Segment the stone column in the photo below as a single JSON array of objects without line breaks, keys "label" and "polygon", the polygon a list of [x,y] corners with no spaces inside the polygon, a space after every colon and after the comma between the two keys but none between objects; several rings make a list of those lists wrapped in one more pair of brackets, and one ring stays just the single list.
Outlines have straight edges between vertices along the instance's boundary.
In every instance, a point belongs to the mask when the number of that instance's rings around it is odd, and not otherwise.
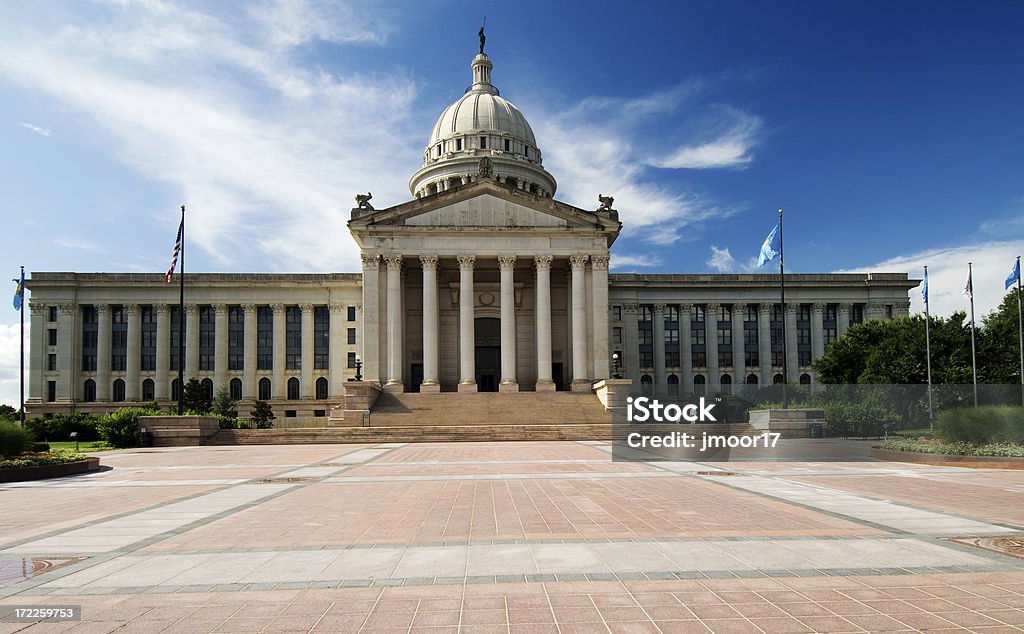
[{"label": "stone column", "polygon": [[403,259],[400,254],[386,254],[384,258],[387,271],[387,297],[386,301],[387,311],[387,367],[385,388],[390,391],[401,392],[405,390],[402,380],[402,354],[401,309],[401,271]]},{"label": "stone column", "polygon": [[593,371],[592,378],[596,380],[602,380],[610,377],[609,327],[608,268],[610,257],[606,254],[591,256],[592,269],[591,273],[593,334],[592,332]]},{"label": "stone column", "polygon": [[345,378],[344,373],[346,364],[345,347],[346,343],[345,306],[339,303],[329,303],[329,352],[328,367],[329,395],[332,400],[338,400],[344,393]]},{"label": "stone column", "polygon": [[98,316],[97,356],[96,375],[96,402],[109,402],[111,397],[111,307],[106,304],[99,304],[95,306]]},{"label": "stone column", "polygon": [[458,392],[477,392],[477,385],[475,379],[475,309],[474,278],[475,256],[469,255],[459,255],[458,260],[460,272],[459,309],[460,343],[460,381],[458,387]]},{"label": "stone column", "polygon": [[771,346],[771,314],[773,305],[768,303],[761,303],[758,308],[758,339],[760,374],[760,386],[772,385],[774,376],[773,370]]},{"label": "stone column", "polygon": [[75,332],[78,322],[76,315],[78,308],[76,304],[63,304],[59,306],[58,326],[58,368],[57,401],[62,402],[69,402],[74,400],[76,391],[74,387],[80,374],[80,364],[76,366],[74,362],[79,357],[75,349],[75,343],[78,339]]},{"label": "stone column", "polygon": [[837,307],[837,336],[841,337],[846,333],[850,325],[850,315],[852,308],[852,303],[840,303]]},{"label": "stone column", "polygon": [[[185,364],[184,381],[186,384],[193,378],[198,378],[199,356],[199,306],[194,304],[189,304],[185,306],[186,319],[185,324],[186,345],[185,348]],[[184,390],[184,385],[180,387]]]},{"label": "stone column", "polygon": [[812,305],[811,318],[812,361],[819,358],[824,354],[825,343],[824,340],[824,325],[823,318],[826,305],[823,303],[816,303]]},{"label": "stone column", "polygon": [[534,256],[534,262],[536,269],[536,329],[537,351],[537,376],[536,391],[555,391],[556,387],[552,380],[551,310],[550,291],[550,270],[553,256],[547,255]]},{"label": "stone column", "polygon": [[732,304],[732,344],[733,366],[736,375],[734,381],[735,384],[744,384],[746,375],[745,368],[745,324],[747,308],[746,304]]},{"label": "stone column", "polygon": [[244,312],[243,323],[244,338],[243,351],[243,389],[242,394],[243,398],[255,400],[258,395],[257,386],[258,348],[258,307],[254,304],[246,304],[241,307]]},{"label": "stone column", "polygon": [[586,266],[589,256],[585,254],[576,254],[569,257],[571,268],[572,330],[572,349],[573,369],[572,390],[586,392],[591,390],[591,382],[588,377],[587,350],[587,329],[586,325],[587,311],[585,284]]},{"label": "stone column", "polygon": [[786,360],[787,366],[786,381],[789,383],[798,383],[799,372],[797,342],[797,325],[796,327],[798,306],[787,304],[785,311],[786,329],[786,347],[787,353]]},{"label": "stone column", "polygon": [[155,306],[157,324],[156,337],[156,368],[154,392],[155,399],[160,402],[169,400],[170,388],[170,336],[171,332],[170,313],[170,306],[166,304],[159,304]]},{"label": "stone column", "polygon": [[420,260],[422,268],[423,304],[423,381],[420,387],[421,393],[440,393],[439,370],[439,307],[437,278],[438,256],[434,255],[421,255]]},{"label": "stone column", "polygon": [[45,397],[44,392],[43,373],[48,361],[48,350],[45,332],[47,328],[46,318],[48,311],[48,307],[37,303],[29,302],[30,318],[30,339],[29,382],[28,401],[37,402],[42,402]]},{"label": "stone column", "polygon": [[273,311],[272,336],[272,374],[271,397],[275,400],[284,400],[287,395],[287,389],[285,376],[286,360],[286,306],[279,303],[270,305]]},{"label": "stone column", "polygon": [[720,304],[707,304],[705,314],[705,333],[708,379],[707,384],[707,394],[714,394],[721,391],[721,384],[718,351],[718,325]]},{"label": "stone column", "polygon": [[667,392],[667,388],[665,364],[665,350],[664,319],[666,304],[654,304],[653,309],[653,345],[654,383],[653,390],[655,394],[662,394]]},{"label": "stone column", "polygon": [[217,304],[212,307],[215,313],[214,380],[214,394],[221,390],[228,388],[227,374],[228,370],[228,307],[224,304]]},{"label": "stone column", "polygon": [[135,304],[123,305],[127,323],[126,376],[125,395],[127,401],[134,402],[139,401],[140,390],[141,342],[141,318],[139,306]]},{"label": "stone column", "polygon": [[310,304],[301,304],[301,312],[301,374],[300,395],[303,400],[313,400],[315,396],[314,367],[314,306]]},{"label": "stone column", "polygon": [[360,356],[363,364],[362,373],[364,381],[380,383],[381,374],[380,370],[379,349],[380,334],[379,325],[380,321],[379,308],[379,276],[378,272],[379,258],[378,254],[371,254],[361,253],[363,274],[362,279],[363,288],[362,343],[362,352]]},{"label": "stone column", "polygon": [[501,363],[501,378],[498,391],[505,392],[518,392],[518,385],[516,367],[516,335],[514,273],[516,256],[498,256],[500,272]]},{"label": "stone column", "polygon": [[679,322],[680,332],[680,361],[682,372],[680,394],[693,393],[693,371],[692,348],[692,304],[680,304],[679,309],[680,318]]},{"label": "stone column", "polygon": [[868,303],[865,308],[865,321],[880,321],[886,319],[885,307],[883,304],[873,303]]},{"label": "stone column", "polygon": [[623,375],[634,380],[635,384],[639,385],[640,381],[639,357],[638,314],[639,306],[634,303],[622,305],[624,328],[622,357]]}]

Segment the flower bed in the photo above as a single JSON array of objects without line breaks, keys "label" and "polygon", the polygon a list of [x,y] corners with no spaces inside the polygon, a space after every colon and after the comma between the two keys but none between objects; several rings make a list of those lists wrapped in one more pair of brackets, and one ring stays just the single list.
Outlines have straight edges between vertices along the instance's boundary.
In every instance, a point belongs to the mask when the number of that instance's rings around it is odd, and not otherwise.
[{"label": "flower bed", "polygon": [[0,461],[0,482],[11,482],[40,479],[70,475],[99,469],[99,458],[68,452],[50,452],[37,454],[24,454],[8,459]]},{"label": "flower bed", "polygon": [[888,441],[872,450],[873,457],[885,460],[925,464],[983,468],[1024,469],[1024,446],[1004,443],[976,446],[969,443],[955,442],[951,443],[932,440],[908,440],[900,439]]}]

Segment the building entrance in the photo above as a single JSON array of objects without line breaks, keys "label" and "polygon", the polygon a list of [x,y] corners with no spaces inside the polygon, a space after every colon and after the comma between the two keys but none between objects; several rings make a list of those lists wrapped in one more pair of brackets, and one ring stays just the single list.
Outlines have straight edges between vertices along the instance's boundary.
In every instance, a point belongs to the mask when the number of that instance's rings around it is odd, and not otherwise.
[{"label": "building entrance", "polygon": [[481,392],[497,392],[500,378],[500,354],[501,348],[500,319],[492,317],[480,317],[475,319],[475,359],[477,390]]}]

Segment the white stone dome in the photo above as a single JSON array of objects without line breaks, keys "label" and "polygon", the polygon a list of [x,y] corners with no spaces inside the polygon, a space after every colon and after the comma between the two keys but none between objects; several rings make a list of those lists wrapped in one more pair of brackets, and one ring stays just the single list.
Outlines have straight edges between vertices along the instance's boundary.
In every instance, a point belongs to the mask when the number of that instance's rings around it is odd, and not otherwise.
[{"label": "white stone dome", "polygon": [[556,188],[556,181],[542,166],[542,155],[528,121],[517,107],[502,97],[491,81],[492,62],[481,52],[472,60],[473,82],[464,95],[444,110],[433,127],[424,155],[423,167],[414,174],[410,181],[410,191],[417,197],[439,193],[476,180],[481,158],[488,157],[491,162],[493,179],[545,197],[552,197]]}]

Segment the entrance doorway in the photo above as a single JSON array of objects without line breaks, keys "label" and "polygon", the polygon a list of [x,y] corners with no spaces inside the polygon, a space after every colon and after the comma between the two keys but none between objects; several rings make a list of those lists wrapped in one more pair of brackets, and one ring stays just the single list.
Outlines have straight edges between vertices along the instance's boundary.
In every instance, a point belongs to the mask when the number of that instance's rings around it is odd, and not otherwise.
[{"label": "entrance doorway", "polygon": [[500,378],[500,364],[501,346],[500,319],[493,317],[480,317],[475,319],[475,359],[477,390],[481,392],[497,392]]},{"label": "entrance doorway", "polygon": [[406,387],[408,392],[420,392],[420,387],[423,381],[423,363],[415,363],[410,365],[410,385]]}]

